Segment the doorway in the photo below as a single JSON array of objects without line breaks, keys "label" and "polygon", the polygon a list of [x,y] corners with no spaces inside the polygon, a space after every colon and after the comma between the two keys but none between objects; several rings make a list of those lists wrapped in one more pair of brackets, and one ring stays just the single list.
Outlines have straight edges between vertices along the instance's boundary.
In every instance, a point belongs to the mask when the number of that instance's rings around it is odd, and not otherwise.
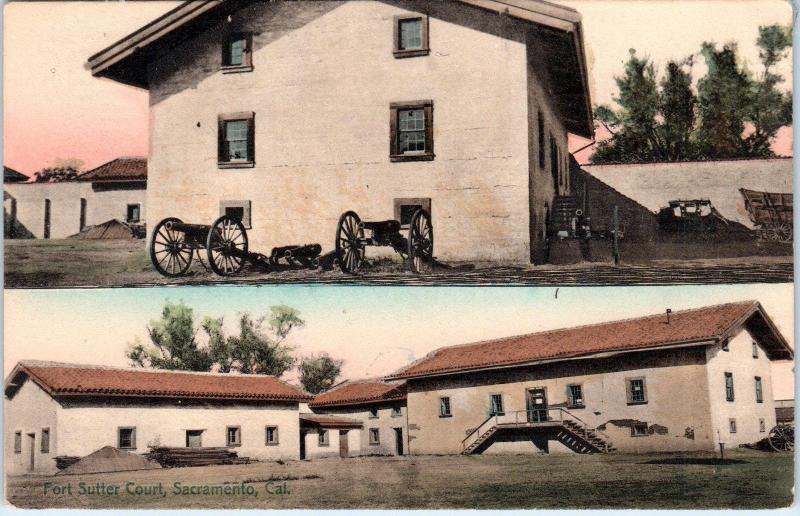
[{"label": "doorway", "polygon": [[526,404],[527,410],[527,421],[538,423],[548,421],[548,408],[547,397],[545,388],[534,388],[527,390]]},{"label": "doorway", "polygon": [[35,467],[35,435],[36,434],[32,433],[27,434],[29,443],[30,451],[29,464],[28,471],[34,471]]},{"label": "doorway", "polygon": [[202,447],[202,430],[186,430],[186,447],[193,448],[198,448]]},{"label": "doorway", "polygon": [[303,460],[306,458],[306,438],[307,432],[305,432],[301,431],[300,436],[300,459]]},{"label": "doorway", "polygon": [[50,199],[45,199],[44,206],[44,218],[43,239],[50,239],[51,219],[51,203]]},{"label": "doorway", "polygon": [[396,455],[400,456],[404,455],[404,451],[403,434],[402,428],[394,428],[396,441]]},{"label": "doorway", "polygon": [[80,202],[80,213],[79,224],[80,232],[84,230],[86,226],[87,199],[81,197]]},{"label": "doorway", "polygon": [[347,458],[349,455],[348,430],[339,430],[339,450],[341,458]]}]

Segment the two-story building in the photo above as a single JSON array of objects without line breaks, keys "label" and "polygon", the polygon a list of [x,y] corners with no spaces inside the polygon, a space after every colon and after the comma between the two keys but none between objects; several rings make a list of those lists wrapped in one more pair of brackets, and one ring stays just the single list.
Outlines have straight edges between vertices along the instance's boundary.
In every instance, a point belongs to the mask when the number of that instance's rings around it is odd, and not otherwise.
[{"label": "two-story building", "polygon": [[254,250],[314,241],[332,250],[338,216],[353,209],[365,220],[399,219],[405,225],[417,206],[429,210],[437,234],[435,254],[441,260],[529,263],[543,261],[547,220],[554,197],[569,193],[567,133],[592,136],[591,108],[580,13],[540,0],[477,0],[439,1],[378,0],[374,1],[188,1],[88,59],[93,75],[149,90],[151,117],[148,208],[151,223],[173,215],[186,222],[207,224],[226,212],[242,218]]}]

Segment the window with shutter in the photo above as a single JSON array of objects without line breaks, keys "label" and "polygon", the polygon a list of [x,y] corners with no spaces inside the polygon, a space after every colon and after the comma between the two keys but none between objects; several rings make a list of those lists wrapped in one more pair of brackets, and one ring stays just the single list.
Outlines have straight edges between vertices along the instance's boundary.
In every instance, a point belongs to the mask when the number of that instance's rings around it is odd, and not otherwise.
[{"label": "window with shutter", "polygon": [[228,37],[223,45],[222,58],[222,69],[223,73],[247,72],[253,70],[252,61],[252,33],[232,33]]}]

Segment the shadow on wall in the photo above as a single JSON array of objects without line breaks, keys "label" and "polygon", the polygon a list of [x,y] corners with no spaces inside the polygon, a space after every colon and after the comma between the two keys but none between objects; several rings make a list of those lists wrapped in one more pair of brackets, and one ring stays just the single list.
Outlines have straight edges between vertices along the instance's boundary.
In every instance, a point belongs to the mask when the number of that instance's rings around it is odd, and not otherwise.
[{"label": "shadow on wall", "polygon": [[4,238],[9,239],[34,239],[35,235],[17,220],[17,204],[16,199],[6,193],[4,201],[10,201],[8,207],[4,204]]}]

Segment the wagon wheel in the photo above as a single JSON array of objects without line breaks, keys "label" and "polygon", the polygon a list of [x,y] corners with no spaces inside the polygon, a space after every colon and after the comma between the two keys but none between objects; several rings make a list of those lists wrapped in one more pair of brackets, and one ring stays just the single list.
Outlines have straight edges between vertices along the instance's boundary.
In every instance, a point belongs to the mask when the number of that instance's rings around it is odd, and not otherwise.
[{"label": "wagon wheel", "polygon": [[359,217],[354,211],[348,211],[343,214],[338,221],[335,247],[336,253],[340,268],[343,272],[351,274],[357,272],[363,264],[365,252],[364,233],[363,226]]},{"label": "wagon wheel", "polygon": [[434,237],[433,228],[430,217],[427,211],[423,209],[419,209],[412,216],[409,227],[408,250],[409,261],[412,272],[419,273],[428,273],[432,270],[434,261],[433,256]]},{"label": "wagon wheel", "polygon": [[775,240],[782,242],[791,242],[793,238],[793,226],[787,223],[783,223],[776,226],[774,230]]},{"label": "wagon wheel", "polygon": [[222,216],[213,223],[208,233],[206,245],[208,256],[209,265],[216,274],[223,276],[238,273],[242,268],[248,253],[248,239],[245,228],[241,222],[227,216]]},{"label": "wagon wheel", "polygon": [[775,451],[782,452],[793,452],[794,446],[794,425],[778,424],[770,431],[768,438],[769,444]]},{"label": "wagon wheel", "polygon": [[152,233],[150,244],[150,258],[156,270],[162,275],[168,277],[175,277],[183,275],[189,268],[192,262],[193,249],[186,241],[186,234],[171,228],[172,224],[183,222],[177,218],[166,218],[157,224]]}]

